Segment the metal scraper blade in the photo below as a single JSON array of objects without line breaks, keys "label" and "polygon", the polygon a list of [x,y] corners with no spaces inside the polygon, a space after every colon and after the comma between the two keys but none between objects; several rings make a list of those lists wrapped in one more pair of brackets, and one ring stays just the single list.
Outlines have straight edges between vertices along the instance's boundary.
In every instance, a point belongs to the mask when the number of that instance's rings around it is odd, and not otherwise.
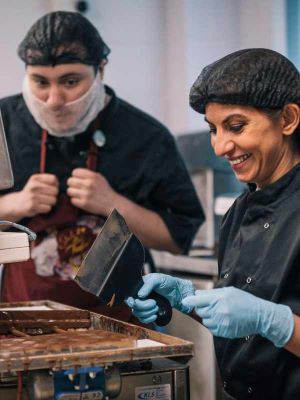
[{"label": "metal scraper blade", "polygon": [[144,262],[144,249],[141,243],[129,229],[123,217],[119,214],[117,210],[113,210],[83,261],[76,275],[75,280],[81,288],[99,297],[105,303],[109,302],[113,299],[113,304],[122,304],[125,298],[129,296],[135,295],[143,283],[141,273]]}]

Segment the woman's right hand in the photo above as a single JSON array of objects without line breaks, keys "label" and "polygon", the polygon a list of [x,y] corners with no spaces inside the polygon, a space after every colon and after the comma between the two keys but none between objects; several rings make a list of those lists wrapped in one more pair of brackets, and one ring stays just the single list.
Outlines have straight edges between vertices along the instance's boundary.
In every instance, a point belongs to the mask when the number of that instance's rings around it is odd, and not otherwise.
[{"label": "woman's right hand", "polygon": [[126,300],[126,304],[131,308],[134,315],[142,322],[147,324],[155,321],[157,317],[158,308],[155,300],[151,299],[142,300],[150,295],[152,291],[154,291],[168,299],[172,307],[184,313],[190,313],[193,308],[182,304],[182,300],[186,297],[194,294],[195,290],[191,281],[173,277],[165,274],[157,273],[153,273],[143,276],[144,284],[137,294],[139,298],[135,299],[130,297]]}]

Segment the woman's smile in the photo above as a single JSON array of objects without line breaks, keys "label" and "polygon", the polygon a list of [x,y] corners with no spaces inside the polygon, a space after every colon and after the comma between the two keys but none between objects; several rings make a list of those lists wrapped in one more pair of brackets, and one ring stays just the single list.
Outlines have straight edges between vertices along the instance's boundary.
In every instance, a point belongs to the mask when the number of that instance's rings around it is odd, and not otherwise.
[{"label": "woman's smile", "polygon": [[283,118],[276,120],[276,123],[266,114],[252,107],[220,104],[211,102],[206,107],[206,112],[205,119],[209,124],[211,135],[211,143],[216,155],[220,157],[224,157],[229,163],[239,181],[247,183],[255,183],[260,189],[276,181],[288,171],[293,166],[300,161],[299,155],[293,154],[289,136],[283,132]]},{"label": "woman's smile", "polygon": [[249,154],[245,154],[235,157],[225,157],[229,162],[232,168],[235,170],[242,168],[243,168],[248,164],[247,161],[251,156],[252,155],[250,152]]}]

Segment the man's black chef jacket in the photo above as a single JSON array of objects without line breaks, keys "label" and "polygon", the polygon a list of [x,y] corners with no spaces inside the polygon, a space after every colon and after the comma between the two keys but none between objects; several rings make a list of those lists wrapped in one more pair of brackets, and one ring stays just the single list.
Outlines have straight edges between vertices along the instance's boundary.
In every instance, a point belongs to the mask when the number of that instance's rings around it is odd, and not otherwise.
[{"label": "man's black chef jacket", "polygon": [[[106,86],[106,91],[111,97],[110,104],[101,112],[100,127],[106,138],[106,144],[99,149],[98,156],[97,171],[104,175],[114,190],[142,206],[157,212],[163,219],[172,237],[184,252],[188,251],[191,242],[199,226],[204,220],[204,214],[186,169],[176,147],[173,137],[165,127],[153,118],[124,101],[116,97],[114,92]],[[21,94],[0,100],[0,104],[15,180],[15,185],[11,191],[21,191],[31,175],[39,172],[41,136],[41,127],[37,125],[25,104]],[[48,135],[46,172],[54,174],[59,178],[61,193],[66,191],[66,182],[74,168],[85,166],[87,152],[93,133],[90,127],[85,133],[77,135],[72,138],[58,138]],[[9,191],[2,191],[1,195]]]},{"label": "man's black chef jacket", "polygon": [[[300,163],[276,182],[257,192],[251,184],[248,192],[240,196],[225,216],[222,224],[220,236],[219,265],[220,279],[216,287],[233,286],[242,289],[258,297],[278,303],[289,305],[295,314],[300,315]],[[270,341],[256,335],[240,339],[230,340],[215,337],[215,347],[218,361],[225,389],[230,395],[239,400],[249,399],[262,400],[300,400],[300,358],[283,349],[278,349]]]}]

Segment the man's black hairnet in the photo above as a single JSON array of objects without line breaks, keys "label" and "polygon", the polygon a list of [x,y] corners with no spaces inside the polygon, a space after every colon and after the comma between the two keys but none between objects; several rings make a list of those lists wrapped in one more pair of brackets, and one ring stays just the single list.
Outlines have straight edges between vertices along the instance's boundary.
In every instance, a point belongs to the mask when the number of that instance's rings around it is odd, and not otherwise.
[{"label": "man's black hairnet", "polygon": [[36,21],[30,29],[18,48],[18,56],[28,65],[53,65],[71,63],[81,63],[91,65],[99,65],[102,60],[107,58],[110,50],[103,40],[95,27],[84,17],[79,13],[73,12],[57,11],[45,15]]},{"label": "man's black hairnet", "polygon": [[300,75],[296,67],[284,56],[272,50],[259,48],[252,48],[234,52],[205,67],[191,88],[190,93],[190,105],[196,111],[204,114],[206,105],[210,102],[251,106],[259,108],[280,108],[289,103],[295,103],[300,105]]}]

